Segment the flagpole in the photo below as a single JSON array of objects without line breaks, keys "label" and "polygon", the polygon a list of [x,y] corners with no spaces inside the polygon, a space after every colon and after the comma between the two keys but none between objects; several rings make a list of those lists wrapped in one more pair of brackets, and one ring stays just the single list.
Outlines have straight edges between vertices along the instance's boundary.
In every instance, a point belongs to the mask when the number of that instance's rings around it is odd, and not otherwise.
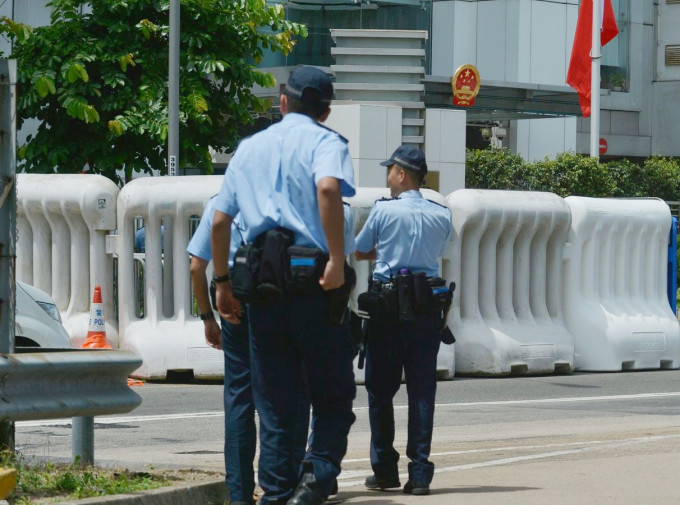
[{"label": "flagpole", "polygon": [[600,68],[602,52],[601,45],[601,24],[602,16],[600,0],[593,0],[592,33],[591,58],[591,108],[590,131],[590,156],[599,160],[600,109]]}]

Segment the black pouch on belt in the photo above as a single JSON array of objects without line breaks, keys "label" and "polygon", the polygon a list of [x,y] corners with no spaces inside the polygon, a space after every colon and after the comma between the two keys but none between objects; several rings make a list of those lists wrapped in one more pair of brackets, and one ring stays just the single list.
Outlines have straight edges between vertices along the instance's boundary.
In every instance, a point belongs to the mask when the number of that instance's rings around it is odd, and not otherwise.
[{"label": "black pouch on belt", "polygon": [[320,249],[293,245],[288,248],[288,252],[289,262],[288,266],[287,289],[288,293],[298,295],[310,295],[321,294],[323,291],[319,283],[319,279],[323,276],[325,266],[328,260],[328,255]]},{"label": "black pouch on belt", "polygon": [[410,322],[415,321],[415,315],[413,303],[414,301],[414,276],[410,273],[406,274],[398,274],[396,281],[398,297],[398,317],[400,322]]},{"label": "black pouch on belt", "polygon": [[356,274],[354,269],[345,262],[344,267],[344,272],[345,282],[341,287],[331,290],[325,292],[328,300],[328,322],[332,325],[342,324],[348,311],[348,304],[351,291],[356,283]]},{"label": "black pouch on belt", "polygon": [[287,261],[288,257],[287,249],[294,242],[294,233],[284,228],[279,227],[265,232],[262,247],[262,253],[257,281],[257,290],[259,300],[263,303],[276,303],[282,301],[284,297],[286,286],[286,280],[288,269]]},{"label": "black pouch on belt", "polygon": [[242,244],[235,253],[232,266],[230,273],[232,290],[236,298],[243,303],[252,303],[257,301],[258,297],[256,286],[260,267],[260,260],[262,252],[260,247],[254,243],[249,244]]},{"label": "black pouch on belt", "polygon": [[[439,300],[433,292],[433,288],[434,284],[438,285],[445,286],[445,280],[440,278],[429,278],[423,273],[418,273],[413,275],[414,281],[414,294],[413,309],[416,314],[436,314],[440,312],[440,305]],[[435,279],[441,281],[441,285],[434,281]]]}]

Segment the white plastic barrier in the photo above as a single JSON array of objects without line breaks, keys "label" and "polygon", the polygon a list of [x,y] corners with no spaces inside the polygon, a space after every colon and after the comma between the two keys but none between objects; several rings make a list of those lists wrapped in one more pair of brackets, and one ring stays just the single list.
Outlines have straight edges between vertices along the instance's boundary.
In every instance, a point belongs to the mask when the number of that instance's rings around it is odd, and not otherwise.
[{"label": "white plastic barrier", "polygon": [[[355,217],[355,236],[360,232],[376,200],[391,196],[388,188],[375,188],[359,187],[354,197],[345,199],[353,209]],[[351,265],[356,269],[357,283],[350,300],[350,307],[356,311],[358,295],[366,291],[368,287],[368,279],[373,262],[365,261],[356,261],[353,254],[349,259]],[[437,370],[439,379],[453,379],[455,371],[455,360],[454,345],[441,344],[437,360]],[[446,199],[439,193],[431,190],[423,189],[423,197],[448,207]],[[449,281],[456,280],[451,276],[452,272],[447,259],[442,258],[442,267],[444,275]],[[364,369],[358,369],[358,357],[355,361],[355,378],[358,383],[363,383],[365,379]]]},{"label": "white plastic barrier", "polygon": [[564,267],[564,319],[575,340],[575,369],[597,371],[613,371],[656,368],[678,368],[680,364],[680,329],[677,318],[670,308],[666,294],[668,237],[671,221],[670,209],[663,201],[655,199],[598,199],[569,196],[566,200],[572,212],[572,222]]},{"label": "white plastic barrier", "polygon": [[449,194],[447,199],[453,213],[455,236],[447,258],[449,267],[445,269],[445,276],[458,282],[448,322],[456,338],[456,374],[505,375],[512,374],[565,373],[573,370],[574,340],[563,323],[561,298],[562,276],[562,252],[570,224],[569,208],[563,199],[551,193],[463,189]]},{"label": "white plastic barrier", "polygon": [[[193,299],[191,289],[188,254],[185,249],[192,235],[191,216],[202,216],[204,207],[209,198],[218,192],[223,178],[219,176],[184,176],[180,177],[158,177],[137,179],[127,184],[120,193],[118,204],[118,236],[111,236],[110,251],[118,256],[120,348],[132,350],[143,358],[143,365],[132,375],[148,379],[164,379],[169,371],[192,371],[196,378],[206,379],[224,377],[223,352],[212,348],[205,343],[203,324],[192,312]],[[143,217],[146,230],[144,262],[135,257],[135,220]],[[135,277],[141,269],[134,267],[135,261],[143,267],[143,313],[139,314],[136,307]],[[164,226],[164,250],[161,246],[161,226]]]},{"label": "white plastic barrier", "polygon": [[113,182],[101,175],[75,174],[19,174],[17,182],[18,197],[17,208],[17,225],[18,233],[16,271],[18,279],[45,291],[51,295],[60,310],[64,325],[76,347],[85,340],[88,328],[90,304],[92,300],[95,285],[101,285],[106,322],[107,337],[113,346],[117,345],[118,333],[113,310],[113,270],[111,257],[106,254],[106,235],[116,228],[116,201],[119,191]]}]

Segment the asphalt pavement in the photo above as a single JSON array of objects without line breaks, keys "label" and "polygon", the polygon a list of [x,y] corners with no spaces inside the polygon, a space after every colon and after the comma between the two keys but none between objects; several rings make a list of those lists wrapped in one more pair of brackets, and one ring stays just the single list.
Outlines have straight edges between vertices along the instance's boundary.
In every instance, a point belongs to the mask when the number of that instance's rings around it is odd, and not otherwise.
[{"label": "asphalt pavement", "polygon": [[[330,503],[392,505],[413,503],[482,505],[571,504],[624,505],[680,502],[677,479],[680,450],[680,371],[661,371],[490,379],[459,379],[439,383],[431,460],[437,465],[429,497],[406,496],[399,489],[382,492],[365,490],[363,480],[371,473],[368,451],[369,435],[365,390],[360,387],[355,405],[356,422],[351,431],[348,451],[339,480],[340,492]],[[223,469],[221,449],[223,416],[219,413],[220,386],[148,384],[138,390],[145,400],[141,407],[128,415],[95,421],[97,463],[133,465],[150,464],[157,468]],[[222,504],[226,496],[222,479],[129,495],[71,502],[80,504],[155,505]],[[50,456],[69,458],[69,425],[26,423],[17,425],[17,442],[26,451],[41,455],[49,445]],[[407,407],[404,387],[395,400],[396,435],[395,446],[402,455],[399,466],[403,485],[406,480],[407,462],[405,458]]]}]

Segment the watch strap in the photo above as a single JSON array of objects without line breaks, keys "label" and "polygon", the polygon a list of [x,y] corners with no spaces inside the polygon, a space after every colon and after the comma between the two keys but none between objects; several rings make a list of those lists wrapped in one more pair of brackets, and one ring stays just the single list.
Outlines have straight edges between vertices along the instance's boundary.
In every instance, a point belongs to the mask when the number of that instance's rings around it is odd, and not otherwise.
[{"label": "watch strap", "polygon": [[213,275],[212,281],[216,283],[228,282],[230,280],[230,276],[229,273],[226,273],[226,274],[219,276]]}]

